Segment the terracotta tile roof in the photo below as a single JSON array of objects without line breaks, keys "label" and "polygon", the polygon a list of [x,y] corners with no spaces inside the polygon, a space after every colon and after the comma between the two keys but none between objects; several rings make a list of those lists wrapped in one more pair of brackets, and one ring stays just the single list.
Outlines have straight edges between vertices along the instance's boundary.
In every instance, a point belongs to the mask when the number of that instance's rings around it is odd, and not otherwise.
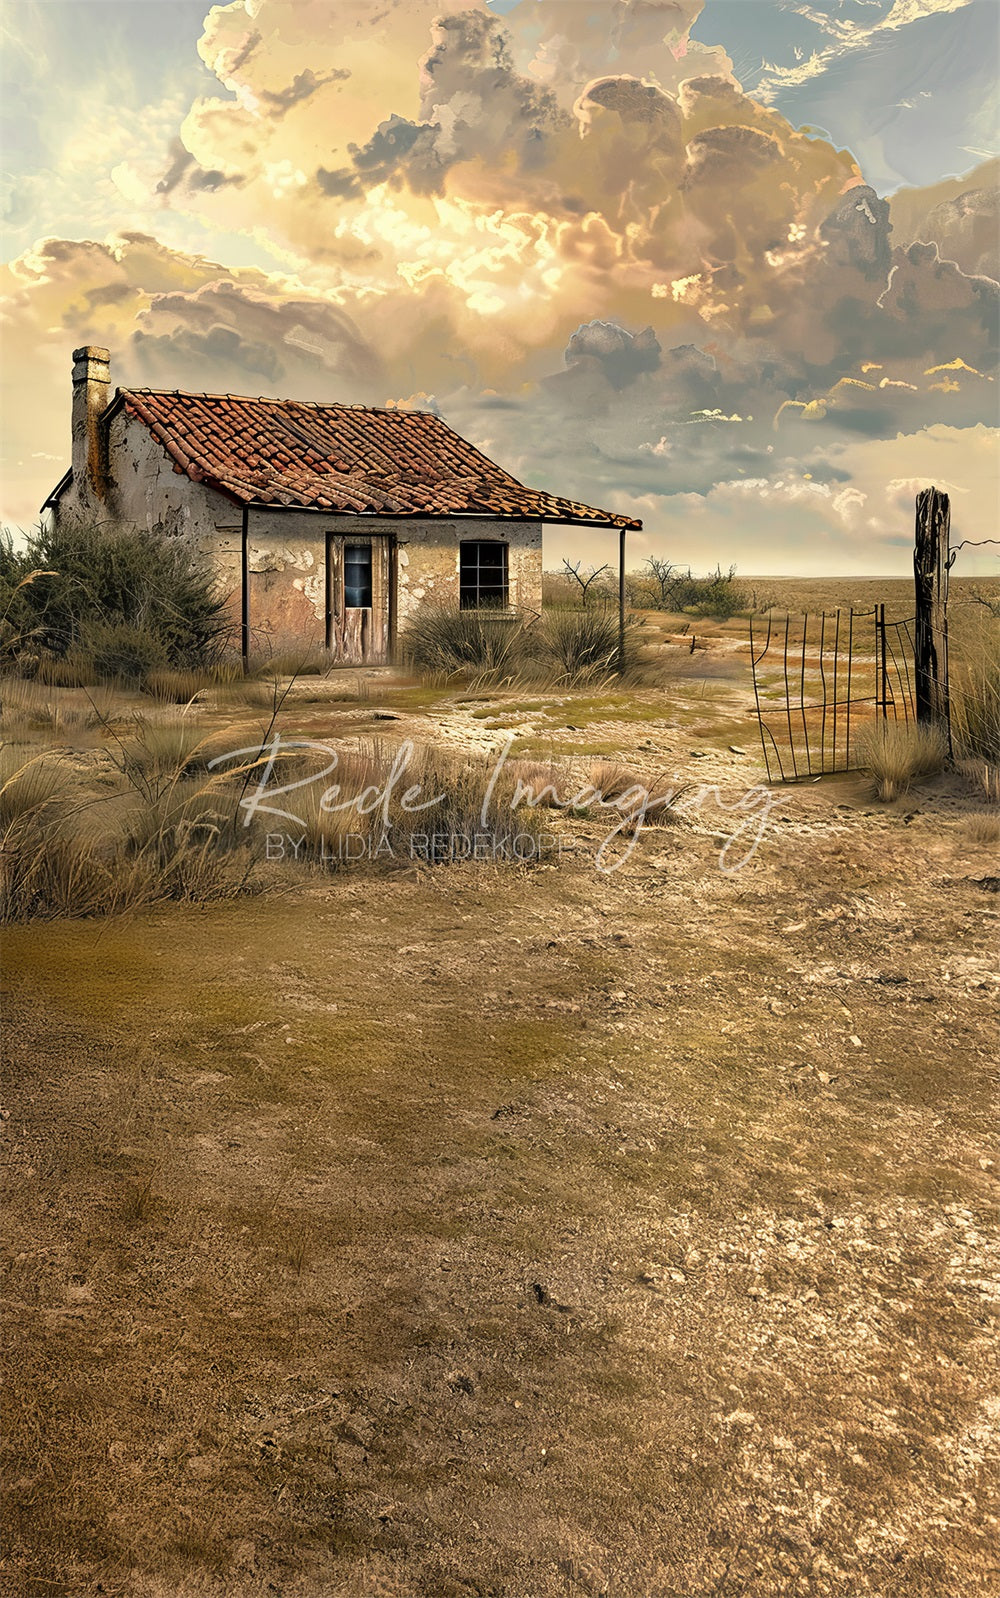
[{"label": "terracotta tile roof", "polygon": [[466,514],[639,529],[642,522],[526,487],[431,413],[146,389],[119,389],[115,403],[144,424],[174,461],[174,470],[222,492],[241,505],[273,504],[396,516],[459,516]]}]

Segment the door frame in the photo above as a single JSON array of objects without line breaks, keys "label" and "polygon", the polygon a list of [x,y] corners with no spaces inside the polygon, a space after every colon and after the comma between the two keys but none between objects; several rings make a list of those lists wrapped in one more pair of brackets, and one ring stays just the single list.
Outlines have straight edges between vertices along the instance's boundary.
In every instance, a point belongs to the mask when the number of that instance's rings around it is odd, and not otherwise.
[{"label": "door frame", "polygon": [[[325,534],[325,647],[336,659],[352,665],[385,664],[389,657],[395,629],[395,537],[389,534],[348,532],[328,527]],[[344,603],[344,549],[346,544],[367,544],[372,550],[372,606],[348,610]]]}]

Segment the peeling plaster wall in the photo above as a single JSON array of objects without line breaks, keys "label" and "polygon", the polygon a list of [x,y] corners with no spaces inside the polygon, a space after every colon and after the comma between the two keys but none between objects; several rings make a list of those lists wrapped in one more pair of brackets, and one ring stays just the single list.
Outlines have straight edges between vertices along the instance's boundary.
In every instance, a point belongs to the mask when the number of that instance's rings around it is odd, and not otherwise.
[{"label": "peeling plaster wall", "polygon": [[398,542],[398,619],[401,627],[424,599],[456,606],[459,602],[459,543],[467,539],[498,539],[508,543],[509,600],[512,607],[541,610],[542,524],[475,517],[443,521],[409,521],[387,524],[387,530],[395,530]]},{"label": "peeling plaster wall", "polygon": [[[397,551],[397,626],[402,627],[423,601],[459,605],[459,543],[466,539],[500,539],[508,543],[510,606],[540,611],[542,578],[542,524],[478,517],[435,520],[386,519],[373,515],[321,515],[292,511],[280,513],[251,509],[248,539],[252,632],[256,642],[265,638],[275,646],[306,642],[324,644],[326,615],[326,534],[345,539],[396,538]],[[214,562],[238,625],[241,593],[241,509],[221,494],[174,471],[173,461],[141,422],[121,410],[111,420],[108,431],[109,487],[103,504],[74,481],[53,508],[53,518],[62,523],[95,517],[185,538],[194,551]]]}]

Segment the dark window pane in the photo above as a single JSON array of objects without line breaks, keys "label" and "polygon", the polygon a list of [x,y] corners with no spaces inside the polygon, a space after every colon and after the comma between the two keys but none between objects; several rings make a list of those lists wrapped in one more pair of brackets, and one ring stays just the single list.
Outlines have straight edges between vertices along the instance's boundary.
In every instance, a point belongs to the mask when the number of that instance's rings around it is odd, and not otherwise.
[{"label": "dark window pane", "polygon": [[346,545],[344,552],[344,600],[345,608],[370,608],[372,603],[372,556],[371,545]]},{"label": "dark window pane", "polygon": [[460,544],[460,608],[467,609],[492,606],[502,608],[508,605],[508,580],[507,571],[508,545],[497,541],[466,541]]}]

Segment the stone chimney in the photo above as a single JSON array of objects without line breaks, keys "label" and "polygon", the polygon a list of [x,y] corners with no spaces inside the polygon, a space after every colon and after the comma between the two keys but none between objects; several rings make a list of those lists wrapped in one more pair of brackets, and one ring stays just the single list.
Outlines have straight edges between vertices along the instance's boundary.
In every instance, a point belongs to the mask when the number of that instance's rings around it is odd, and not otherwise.
[{"label": "stone chimney", "polygon": [[91,499],[103,500],[106,488],[107,465],[99,435],[98,420],[109,402],[110,384],[110,354],[106,348],[86,346],[73,351],[72,448],[72,465],[74,481],[81,500]]}]

